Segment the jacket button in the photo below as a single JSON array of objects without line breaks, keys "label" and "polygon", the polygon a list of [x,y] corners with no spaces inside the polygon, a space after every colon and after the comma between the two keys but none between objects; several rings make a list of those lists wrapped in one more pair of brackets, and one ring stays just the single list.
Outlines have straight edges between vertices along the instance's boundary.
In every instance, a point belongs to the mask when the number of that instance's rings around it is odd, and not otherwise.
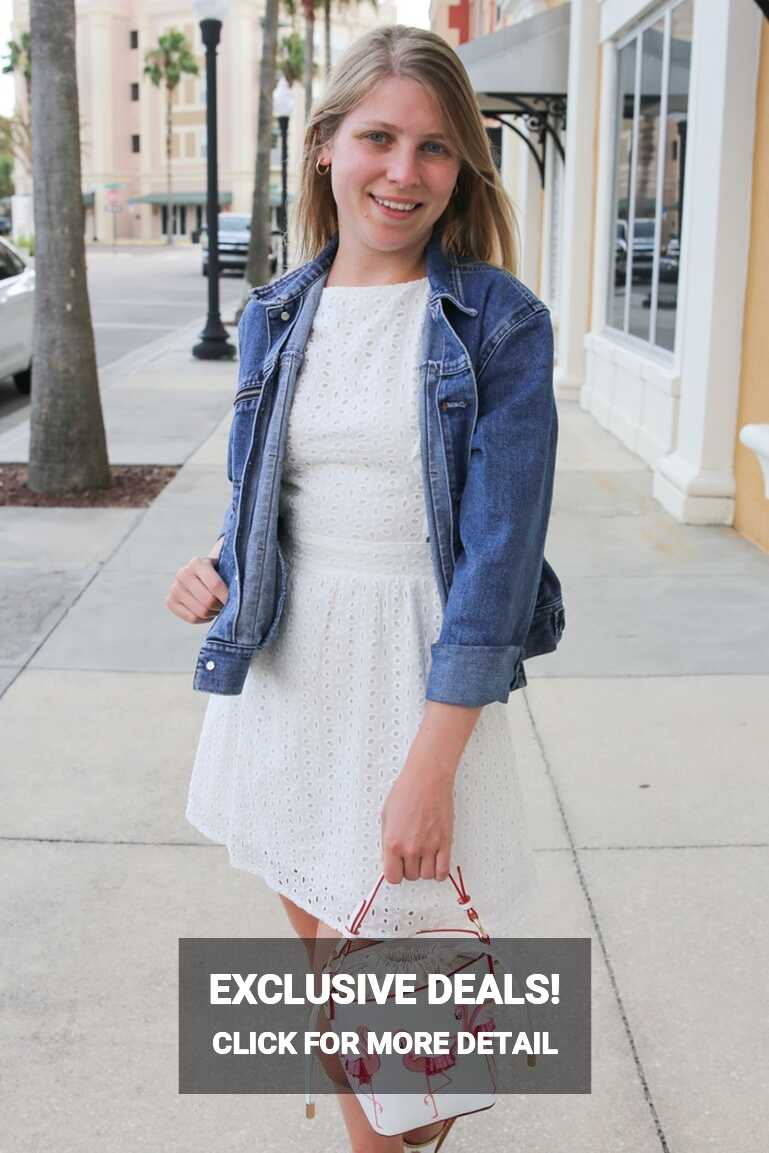
[{"label": "jacket button", "polygon": [[205,665],[206,669],[210,671],[214,669],[215,667],[215,661],[211,660],[208,660]]},{"label": "jacket button", "polygon": [[281,320],[285,321],[289,319],[291,314],[287,311],[285,310],[281,312],[280,316]]}]

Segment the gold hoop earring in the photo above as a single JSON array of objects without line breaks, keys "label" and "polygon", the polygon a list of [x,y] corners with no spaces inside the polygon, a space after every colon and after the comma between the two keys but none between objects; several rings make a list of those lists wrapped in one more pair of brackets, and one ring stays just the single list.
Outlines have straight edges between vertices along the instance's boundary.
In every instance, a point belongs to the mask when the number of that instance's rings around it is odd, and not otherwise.
[{"label": "gold hoop earring", "polygon": [[324,168],[319,167],[319,164],[322,164],[319,157],[315,163],[315,170],[318,174],[322,176],[326,175],[329,171],[331,166],[329,162]]}]

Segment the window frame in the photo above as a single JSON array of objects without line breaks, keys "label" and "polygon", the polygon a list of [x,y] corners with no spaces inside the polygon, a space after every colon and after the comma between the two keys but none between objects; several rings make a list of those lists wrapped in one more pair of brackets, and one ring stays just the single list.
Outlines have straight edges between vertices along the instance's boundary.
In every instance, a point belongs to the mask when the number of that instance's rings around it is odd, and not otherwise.
[{"label": "window frame", "polygon": [[[631,147],[630,193],[626,223],[628,240],[623,327],[618,329],[610,320],[614,286],[614,267],[617,225],[620,220],[616,195],[619,130],[619,95],[620,69],[616,73],[612,94],[613,138],[610,162],[611,186],[609,260],[605,273],[606,278],[603,329],[613,339],[653,356],[666,365],[672,365],[675,361],[679,338],[679,311],[677,302],[674,346],[672,350],[656,343],[662,227],[662,207],[666,152],[668,140],[668,109],[672,22],[674,12],[689,0],[665,0],[636,21],[623,33],[611,38],[617,57],[629,43],[635,42],[633,121]],[[649,332],[645,338],[630,331],[630,316],[635,226],[636,187],[644,33],[658,23],[664,20],[660,99],[660,121],[657,138],[657,168],[655,176],[655,225]],[[686,218],[689,187],[687,176],[690,152],[687,149],[683,178],[684,197],[679,211]],[[691,104],[692,69],[690,65],[688,99]],[[696,0],[691,0],[692,13]]]}]

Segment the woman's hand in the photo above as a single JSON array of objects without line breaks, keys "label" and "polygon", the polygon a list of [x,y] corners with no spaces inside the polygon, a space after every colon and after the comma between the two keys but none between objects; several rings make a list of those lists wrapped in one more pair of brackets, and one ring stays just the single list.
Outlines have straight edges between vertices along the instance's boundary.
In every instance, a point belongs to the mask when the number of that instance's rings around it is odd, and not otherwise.
[{"label": "woman's hand", "polygon": [[195,556],[177,572],[165,604],[170,611],[186,622],[196,624],[209,622],[216,617],[228,598],[228,587],[219,575],[215,563],[221,550],[222,537],[209,556]]},{"label": "woman's hand", "polygon": [[464,747],[482,709],[427,701],[424,719],[410,749],[404,766],[386,798],[381,817],[381,842],[385,880],[396,885],[404,879],[411,880],[426,879],[445,880],[449,872],[454,820],[454,781]]}]

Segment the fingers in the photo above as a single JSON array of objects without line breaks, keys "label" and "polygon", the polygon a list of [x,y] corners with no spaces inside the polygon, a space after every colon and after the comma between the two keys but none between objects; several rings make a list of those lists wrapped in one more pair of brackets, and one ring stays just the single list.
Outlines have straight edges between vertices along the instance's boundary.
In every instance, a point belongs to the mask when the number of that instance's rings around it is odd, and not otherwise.
[{"label": "fingers", "polygon": [[211,558],[193,558],[200,563],[195,566],[194,574],[211,594],[223,605],[228,600],[228,587],[219,574]]},{"label": "fingers", "polygon": [[383,871],[386,881],[391,884],[399,884],[403,878],[403,859],[392,851],[385,848],[383,866]]},{"label": "fingers", "polygon": [[393,884],[399,884],[403,879],[413,881],[422,879],[447,880],[450,868],[450,845],[435,852],[428,851],[424,856],[413,854],[401,855],[401,849],[395,845],[385,849],[383,857],[383,872],[387,882]]},{"label": "fingers", "polygon": [[167,608],[181,619],[189,623],[201,623],[213,620],[220,611],[228,596],[228,587],[219,575],[211,558],[205,557],[195,557],[178,571],[165,603]]},{"label": "fingers", "polygon": [[435,879],[438,881],[443,881],[447,879],[450,869],[450,843],[448,846],[439,850],[436,855],[435,870]]},{"label": "fingers", "polygon": [[199,605],[202,613],[219,612],[222,606],[220,598],[216,596],[205,582],[202,574],[192,571],[188,576],[185,591],[186,599],[191,600]]}]

